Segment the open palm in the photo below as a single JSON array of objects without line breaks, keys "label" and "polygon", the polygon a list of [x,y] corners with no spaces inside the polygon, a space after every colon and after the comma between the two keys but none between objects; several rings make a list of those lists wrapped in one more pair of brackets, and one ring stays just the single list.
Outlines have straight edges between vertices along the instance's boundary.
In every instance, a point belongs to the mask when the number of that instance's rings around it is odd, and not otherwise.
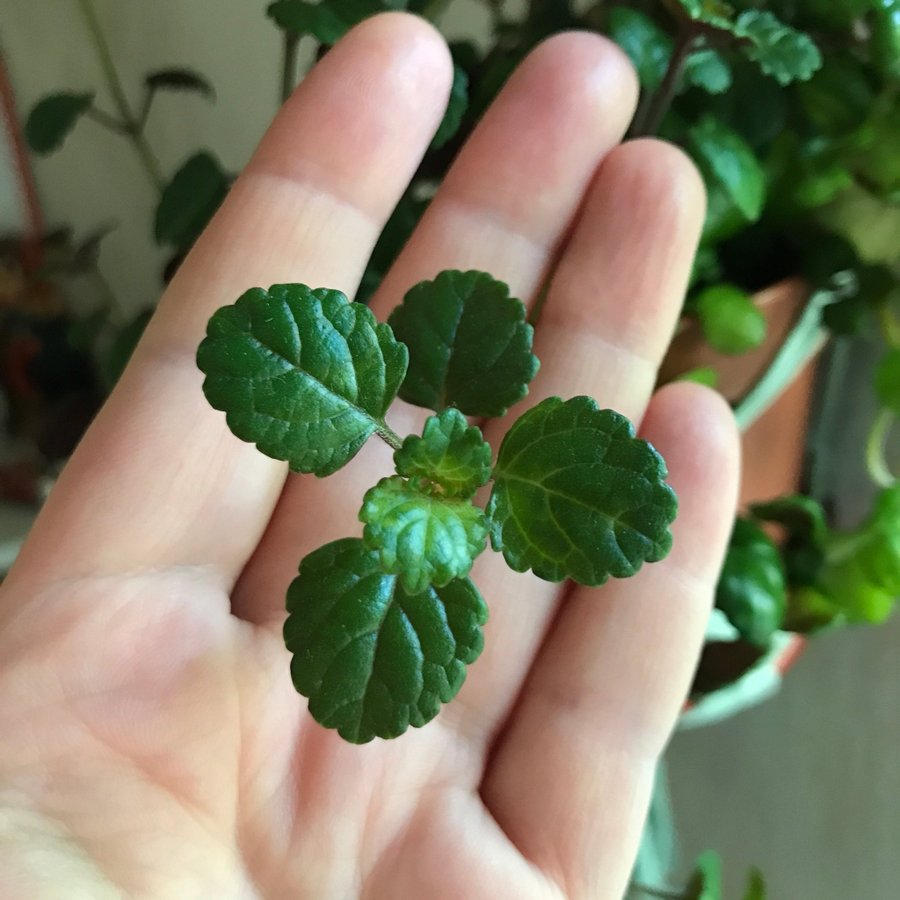
[{"label": "open palm", "polygon": [[[289,680],[289,658],[281,640],[284,594],[302,556],[330,540],[360,533],[356,515],[363,491],[390,468],[389,450],[372,445],[334,479],[287,476],[284,467],[236,440],[202,396],[194,355],[209,314],[250,286],[293,281],[354,291],[371,248],[438,126],[452,75],[447,49],[429,25],[395,13],[367,21],[341,42],[296,91],[167,292],[127,372],[58,483],[1,594],[0,627],[0,896],[7,898],[405,898],[614,898],[622,895],[637,846],[655,765],[688,688],[735,502],[738,453],[730,413],[714,393],[682,384],[652,395],[658,365],[677,318],[704,209],[699,178],[678,150],[651,140],[618,146],[636,103],[635,79],[621,52],[596,35],[566,34],[547,41],[522,65],[474,134],[372,305],[382,319],[410,285],[448,268],[488,270],[529,302],[550,270],[555,273],[535,342],[544,365],[528,400],[585,393],[643,423],[641,432],[664,452],[682,502],[671,556],[633,579],[596,590],[564,588],[511,572],[499,557],[483,556],[472,575],[492,609],[485,650],[459,697],[434,723],[394,741],[351,746],[313,722]],[[421,414],[398,403],[391,424],[403,434],[420,427]],[[501,421],[487,428],[493,444],[503,434]]]}]

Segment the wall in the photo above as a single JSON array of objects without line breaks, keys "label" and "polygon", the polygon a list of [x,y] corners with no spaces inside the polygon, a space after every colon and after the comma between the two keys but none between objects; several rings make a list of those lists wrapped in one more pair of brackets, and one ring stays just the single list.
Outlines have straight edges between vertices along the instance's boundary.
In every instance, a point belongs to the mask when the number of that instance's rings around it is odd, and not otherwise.
[{"label": "wall", "polygon": [[[211,147],[229,171],[241,168],[277,110],[281,67],[280,33],[265,16],[266,0],[93,0],[131,104],[138,103],[144,73],[164,67],[190,66],[208,77],[218,93],[215,104],[195,95],[170,93],[157,97],[146,133],[166,172],[170,173],[199,147]],[[104,242],[100,266],[124,306],[135,309],[154,301],[160,289],[159,274],[166,256],[151,240],[155,194],[129,143],[92,121],[81,121],[60,151],[33,164],[47,223],[71,225],[83,235],[105,222],[116,221],[120,225]],[[0,47],[6,58],[22,119],[41,96],[57,90],[97,91],[97,103],[104,111],[113,109],[76,0],[3,0],[0,15]],[[450,33],[483,33],[485,17],[482,7],[470,0],[455,3],[445,23]],[[308,52],[300,61],[309,64]]]}]

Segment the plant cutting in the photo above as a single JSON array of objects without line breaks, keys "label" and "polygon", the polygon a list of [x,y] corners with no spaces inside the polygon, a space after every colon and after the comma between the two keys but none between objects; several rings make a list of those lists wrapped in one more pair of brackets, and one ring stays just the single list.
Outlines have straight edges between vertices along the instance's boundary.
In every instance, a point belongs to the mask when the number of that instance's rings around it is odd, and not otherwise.
[{"label": "plant cutting", "polygon": [[[677,502],[662,458],[650,444],[636,437],[628,419],[586,397],[548,398],[522,415],[510,428],[494,460],[479,428],[465,417],[498,418],[524,397],[538,369],[524,303],[509,296],[508,288],[485,273],[448,271],[413,288],[386,323],[378,323],[370,310],[336,291],[295,284],[252,289],[213,315],[197,355],[205,395],[214,408],[224,411],[233,434],[298,472],[324,477],[339,471],[375,434],[393,448],[396,473],[381,480],[362,497],[363,538],[338,539],[305,557],[287,595],[286,645],[293,655],[292,678],[317,721],[354,743],[394,737],[430,721],[457,693],[482,648],[488,607],[468,575],[488,539],[512,569],[558,583],[568,578],[590,587],[635,574],[645,562],[661,561],[670,550]],[[433,411],[420,435],[398,436],[387,423],[385,415],[395,397]],[[477,491],[493,481],[486,509],[474,500]]]}]

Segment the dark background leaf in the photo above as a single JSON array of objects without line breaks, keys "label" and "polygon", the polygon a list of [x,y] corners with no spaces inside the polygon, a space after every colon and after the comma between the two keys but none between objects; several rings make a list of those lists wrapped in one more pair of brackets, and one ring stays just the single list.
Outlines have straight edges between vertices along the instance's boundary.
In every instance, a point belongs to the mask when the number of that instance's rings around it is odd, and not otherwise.
[{"label": "dark background leaf", "polygon": [[179,248],[189,248],[206,226],[226,196],[231,181],[214,156],[204,151],[196,154],[185,162],[164,188],[156,211],[154,233],[156,241],[161,244],[169,244]]},{"label": "dark background leaf", "polygon": [[94,98],[94,92],[75,93],[61,92],[44,98],[37,103],[29,115],[24,128],[25,138],[31,150],[41,155],[48,154],[59,148],[80,117],[90,108]]}]

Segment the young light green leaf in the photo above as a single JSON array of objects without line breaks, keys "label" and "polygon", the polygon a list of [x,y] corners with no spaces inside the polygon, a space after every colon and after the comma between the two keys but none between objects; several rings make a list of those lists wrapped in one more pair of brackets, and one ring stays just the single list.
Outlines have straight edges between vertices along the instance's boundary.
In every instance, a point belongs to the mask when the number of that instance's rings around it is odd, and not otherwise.
[{"label": "young light green leaf", "polygon": [[707,387],[714,388],[718,386],[720,380],[720,376],[717,370],[711,367],[703,366],[688,371],[678,377],[677,381],[685,381],[703,385]]},{"label": "young light green leaf", "polygon": [[532,352],[533,329],[526,321],[526,310],[521,301],[510,297],[508,287],[483,272],[442,272],[433,282],[424,282],[412,288],[388,320],[398,338],[410,347],[410,368],[400,391],[401,398],[413,404],[438,411],[448,407],[455,407],[468,416],[499,417],[527,394],[529,384],[537,372],[539,364]]},{"label": "young light green leaf", "polygon": [[696,297],[695,305],[705,337],[711,346],[721,353],[735,355],[747,352],[761,345],[766,335],[766,322],[764,314],[755,304],[750,296],[736,287],[726,284],[710,286]]},{"label": "young light green leaf", "polygon": [[45,97],[39,101],[31,111],[24,126],[24,135],[29,148],[37,154],[46,155],[58,149],[71,131],[79,118],[90,108],[94,98],[93,92],[76,93],[70,92],[60,92]]},{"label": "young light green leaf", "polygon": [[785,615],[787,600],[784,566],[778,548],[758,525],[740,517],[736,521],[716,592],[716,607],[723,611],[745,640],[759,647],[767,647],[776,631],[780,629]]},{"label": "young light green leaf", "polygon": [[206,226],[226,196],[229,186],[229,179],[216,159],[208,152],[199,152],[186,161],[165,187],[156,211],[154,232],[156,241],[161,244],[170,244],[180,248],[187,248],[193,243]]},{"label": "young light green leaf", "polygon": [[293,655],[291,673],[297,691],[308,698],[311,715],[324,727],[336,729],[345,740],[361,744],[376,738],[396,738],[410,727],[421,727],[437,715],[441,706],[457,694],[466,678],[466,667],[477,659],[483,647],[482,627],[488,619],[487,607],[469,578],[414,594],[405,592],[396,576],[382,572],[377,554],[367,549],[360,539],[347,539],[328,544],[305,558],[287,596],[288,618],[283,629],[286,646]]},{"label": "young light green leaf", "polygon": [[477,427],[469,426],[464,416],[456,409],[447,409],[427,420],[421,437],[411,435],[404,440],[403,446],[393,454],[397,472],[404,477],[438,484],[447,496],[466,499],[473,497],[477,490],[490,480],[492,465],[492,450]]},{"label": "young light green leaf", "polygon": [[713,851],[705,851],[696,860],[695,869],[688,886],[683,896],[683,900],[722,900],[723,896],[722,869],[722,862],[718,854]]},{"label": "young light green leaf", "polygon": [[875,376],[875,386],[879,400],[884,407],[891,410],[896,414],[900,416],[900,349],[895,348],[887,352],[879,362]]},{"label": "young light green leaf", "polygon": [[664,460],[650,444],[635,437],[632,424],[623,416],[610,410],[602,410],[587,396],[564,401],[551,397],[524,414],[511,428],[502,443],[494,473],[495,483],[488,508],[493,546],[516,572],[530,570],[549,582],[570,578],[584,585],[601,585],[610,577],[630,577],[646,562],[655,562],[667,556],[673,540],[669,527],[677,512],[677,498],[665,481],[667,472]]},{"label": "young light green leaf", "polygon": [[809,36],[787,25],[770,12],[752,9],[744,11],[735,18],[733,6],[719,0],[677,0],[691,19],[704,24],[707,28],[722,32],[734,38],[746,56],[757,63],[763,71],[784,86],[796,80],[807,80],[822,66],[822,54]]},{"label": "young light green leaf", "polygon": [[744,42],[742,46],[747,57],[758,63],[763,72],[771,76],[784,87],[794,81],[808,79],[822,66],[822,54],[809,36],[790,27],[777,18],[773,13],[762,10],[747,10],[739,15],[733,27],[733,34]]},{"label": "young light green leaf", "polygon": [[761,216],[766,196],[766,179],[765,172],[749,145],[740,135],[711,115],[706,115],[689,130],[690,141],[697,161],[707,181],[717,183],[723,187],[746,219],[751,222],[755,221]]},{"label": "young light green leaf", "polygon": [[854,531],[831,535],[826,546],[826,562],[821,571],[817,587],[839,608],[846,620],[852,623],[880,623],[890,615],[900,594],[900,481],[893,486],[882,491],[868,520]]},{"label": "young light green leaf", "polygon": [[467,74],[460,66],[455,65],[452,85],[447,108],[445,114],[431,145],[431,149],[440,149],[456,136],[460,128],[469,103],[469,78]]},{"label": "young light green leaf", "polygon": [[210,101],[215,99],[215,91],[207,79],[195,71],[187,68],[169,68],[151,72],[145,76],[145,85],[151,91],[161,90],[194,92],[199,94]]},{"label": "young light green leaf", "polygon": [[418,593],[430,586],[442,587],[453,580],[468,575],[476,557],[484,551],[488,530],[484,512],[469,501],[436,495],[419,488],[402,477],[393,476],[382,480],[366,494],[360,514],[361,521],[365,523],[364,540],[367,547],[377,553],[384,572],[398,576],[405,590],[410,593]]},{"label": "young light green leaf", "polygon": [[207,377],[202,388],[212,407],[226,412],[229,428],[241,439],[253,443],[267,456],[287,461],[293,470],[324,476],[334,472],[351,460],[370,436],[385,427],[383,418],[406,372],[407,352],[384,323],[380,325],[367,307],[349,302],[341,292],[325,289],[314,290],[302,285],[275,285],[267,291],[256,287],[213,315],[196,360]]}]

